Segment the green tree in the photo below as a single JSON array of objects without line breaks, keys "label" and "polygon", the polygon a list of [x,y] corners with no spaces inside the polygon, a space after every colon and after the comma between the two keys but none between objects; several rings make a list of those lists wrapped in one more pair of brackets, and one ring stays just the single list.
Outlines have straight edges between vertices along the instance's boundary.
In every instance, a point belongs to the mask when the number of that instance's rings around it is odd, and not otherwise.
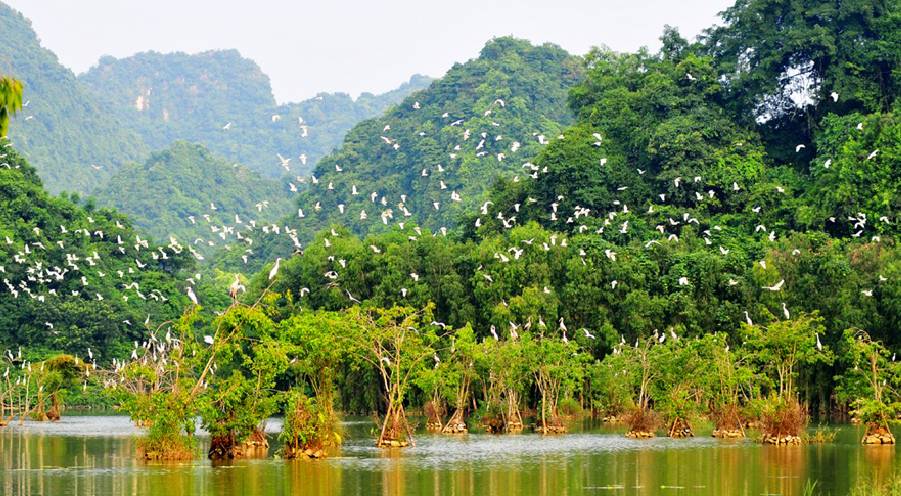
[{"label": "green tree", "polygon": [[854,408],[854,415],[866,424],[867,428],[863,442],[868,442],[867,436],[891,435],[890,424],[896,422],[901,408],[901,397],[898,393],[898,387],[901,382],[901,362],[896,362],[893,354],[877,341],[874,341],[866,331],[852,328],[845,331],[841,345],[842,354],[839,360],[845,363],[844,374],[836,378],[840,383],[837,389],[840,400],[847,402]]},{"label": "green tree", "polygon": [[431,307],[420,310],[402,307],[395,307],[388,309],[352,309],[348,315],[354,321],[355,331],[351,336],[351,348],[358,358],[372,365],[379,372],[386,410],[377,442],[377,447],[403,447],[413,443],[413,432],[405,413],[404,402],[417,370],[435,354],[434,346],[438,340],[434,325],[427,323],[432,321]]},{"label": "green tree", "polygon": [[0,77],[0,138],[6,137],[8,133],[10,118],[22,108],[23,100],[22,102],[23,86],[21,82],[9,77]]}]

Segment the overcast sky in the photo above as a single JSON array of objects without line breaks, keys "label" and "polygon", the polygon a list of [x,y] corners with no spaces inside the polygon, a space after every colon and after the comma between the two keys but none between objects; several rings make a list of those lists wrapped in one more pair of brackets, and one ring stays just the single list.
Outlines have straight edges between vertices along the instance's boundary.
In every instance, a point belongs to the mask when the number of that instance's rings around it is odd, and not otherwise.
[{"label": "overcast sky", "polygon": [[380,92],[392,89],[416,72],[439,78],[454,62],[472,59],[491,36],[512,35],[536,42],[551,41],[578,55],[602,43],[619,51],[634,50],[641,46],[656,48],[664,24],[676,25],[684,36],[691,38],[718,20],[717,14],[734,2],[730,0],[514,0],[503,1],[481,0],[355,0],[351,1],[259,0],[3,0],[29,17],[44,46],[55,52],[66,66],[79,73],[93,66],[102,55],[122,57],[146,50],[196,52],[212,49],[237,48],[243,55],[256,61],[270,78],[278,102],[303,100],[321,91],[345,91],[355,96],[364,91]]}]

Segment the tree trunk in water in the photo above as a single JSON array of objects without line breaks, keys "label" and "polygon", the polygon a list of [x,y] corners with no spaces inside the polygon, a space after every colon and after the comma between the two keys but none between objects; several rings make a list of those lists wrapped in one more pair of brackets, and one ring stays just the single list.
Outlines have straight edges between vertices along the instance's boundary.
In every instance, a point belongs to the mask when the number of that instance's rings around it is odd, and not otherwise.
[{"label": "tree trunk in water", "polygon": [[406,418],[402,404],[398,405],[394,401],[390,401],[377,443],[377,447],[385,448],[390,447],[405,447],[412,444],[412,430]]}]

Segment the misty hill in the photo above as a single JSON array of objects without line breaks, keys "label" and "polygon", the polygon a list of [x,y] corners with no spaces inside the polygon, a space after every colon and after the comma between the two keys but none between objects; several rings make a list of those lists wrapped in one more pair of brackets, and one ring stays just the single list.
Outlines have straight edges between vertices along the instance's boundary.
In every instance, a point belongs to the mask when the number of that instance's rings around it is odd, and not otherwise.
[{"label": "misty hill", "polygon": [[24,83],[24,100],[29,104],[14,119],[10,137],[20,151],[35,163],[47,189],[54,193],[63,190],[87,192],[104,181],[122,163],[142,157],[147,151],[144,140],[98,106],[92,96],[80,85],[71,71],[60,64],[55,54],[42,46],[28,19],[5,4],[0,3],[0,74],[11,75]]},{"label": "misty hill", "polygon": [[[247,166],[265,176],[275,178],[287,173],[304,173],[309,171],[318,159],[338,145],[348,129],[361,120],[376,116],[412,92],[426,87],[432,81],[424,76],[415,76],[395,90],[380,95],[364,94],[355,100],[343,93],[323,93],[302,102],[277,105],[273,96],[269,79],[254,61],[243,57],[235,50],[217,50],[196,54],[147,52],[124,58],[103,57],[96,66],[79,76],[79,81],[92,90],[101,107],[124,122],[154,149],[163,148],[180,139],[202,143],[215,152]],[[291,160],[285,169],[278,155]]]},{"label": "misty hill", "polygon": [[[11,138],[21,152],[33,161],[49,192],[70,191],[89,193],[102,184],[124,163],[146,160],[151,150],[163,149],[179,139],[202,143],[232,162],[239,162],[271,179],[286,173],[277,154],[289,160],[290,173],[308,172],[316,161],[341,142],[346,131],[361,120],[377,116],[412,92],[427,87],[431,80],[424,76],[415,76],[394,90],[378,95],[366,93],[355,99],[344,93],[323,93],[303,102],[278,105],[273,97],[269,80],[256,64],[233,50],[212,51],[194,55],[181,53],[163,54],[148,52],[121,59],[104,56],[96,67],[77,77],[61,64],[53,52],[43,47],[28,18],[0,2],[0,72],[23,81],[28,105],[15,119]],[[297,119],[302,118],[305,132]],[[230,121],[229,130],[221,129]]]}]

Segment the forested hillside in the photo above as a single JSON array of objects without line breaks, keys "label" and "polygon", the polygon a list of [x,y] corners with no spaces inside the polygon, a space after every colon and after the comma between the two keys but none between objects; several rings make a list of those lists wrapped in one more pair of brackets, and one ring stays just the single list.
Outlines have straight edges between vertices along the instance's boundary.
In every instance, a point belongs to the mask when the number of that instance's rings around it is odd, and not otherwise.
[{"label": "forested hillside", "polygon": [[[901,313],[901,259],[897,242],[901,184],[901,131],[897,119],[897,51],[897,16],[861,12],[861,46],[844,48],[839,30],[829,33],[835,44],[830,56],[839,67],[867,62],[892,69],[875,74],[822,69],[803,87],[778,84],[788,66],[752,66],[739,72],[729,60],[749,50],[770,58],[815,65],[804,46],[772,53],[767,40],[743,34],[744,21],[713,30],[695,43],[667,29],[660,52],[616,53],[596,48],[584,58],[584,77],[569,91],[569,106],[577,120],[513,163],[525,172],[498,180],[484,204],[444,175],[448,190],[433,190],[437,165],[455,151],[442,146],[415,166],[430,174],[421,175],[398,158],[418,141],[391,134],[406,122],[397,118],[365,122],[351,132],[343,148],[320,163],[317,181],[300,203],[309,219],[324,216],[336,226],[320,232],[302,254],[284,263],[274,291],[289,295],[284,304],[333,310],[360,305],[384,308],[435,304],[436,319],[457,328],[471,324],[478,335],[488,337],[490,329],[510,339],[537,323],[566,322],[572,339],[599,357],[657,331],[695,338],[718,331],[737,341],[755,326],[822,322],[817,337],[826,346],[840,347],[847,329],[862,329],[891,348],[900,345],[896,331]],[[825,410],[841,366],[808,367],[798,384],[805,400]],[[370,230],[385,209],[367,195],[374,190],[384,195],[387,183],[399,189],[410,217],[390,198],[394,213],[381,233]],[[476,114],[508,110],[490,102],[511,97],[496,87],[470,106]],[[449,217],[431,206],[457,191],[470,200]],[[788,32],[806,32],[812,20],[793,10]],[[426,110],[428,92],[416,96],[423,108],[413,109],[409,100],[395,112],[410,115]],[[744,20],[765,1],[738,6],[728,14]],[[442,129],[456,142],[467,125]],[[731,53],[721,44],[724,39],[740,40]],[[786,92],[800,92],[804,97],[780,98]],[[488,174],[472,188],[487,187]],[[360,221],[360,209],[368,210],[368,220]],[[345,191],[356,184],[357,198]],[[368,174],[354,175],[361,166]]]},{"label": "forested hillside", "polygon": [[379,96],[365,93],[355,100],[343,93],[323,93],[302,102],[276,105],[268,78],[253,61],[242,57],[236,50],[220,50],[196,54],[147,52],[121,59],[106,57],[77,79],[90,90],[104,112],[117,117],[145,140],[152,149],[161,149],[180,139],[203,144],[218,154],[246,165],[263,176],[276,178],[289,174],[308,174],[316,162],[340,142],[346,132],[359,121],[376,116],[411,93],[429,85],[430,78],[415,76],[395,90]]},{"label": "forested hillside", "polygon": [[4,139],[0,139],[0,152],[3,162],[0,172],[0,280],[0,347],[14,349],[18,347],[73,352],[83,356],[90,347],[101,361],[127,354],[133,340],[146,340],[148,329],[155,329],[160,322],[178,316],[188,301],[179,275],[190,276],[194,261],[187,247],[172,243],[158,245],[149,243],[145,235],[136,231],[126,217],[73,196],[52,197],[44,190],[35,170]]},{"label": "forested hillside", "polygon": [[[361,122],[348,133],[342,146],[322,160],[310,177],[296,178],[306,184],[297,199],[298,212],[283,221],[305,239],[332,223],[347,226],[357,233],[377,232],[397,222],[413,223],[434,229],[452,228],[461,216],[480,205],[493,182],[500,178],[523,181],[536,172],[526,164],[546,142],[558,136],[565,125],[573,120],[566,104],[567,90],[578,81],[583,71],[580,59],[551,44],[533,46],[527,41],[507,37],[490,40],[475,59],[456,65],[425,91],[412,95],[381,117]],[[256,249],[257,259],[286,253],[290,247],[282,238],[269,237]]]},{"label": "forested hillside", "polygon": [[[253,224],[279,219],[291,208],[288,186],[277,181],[260,178],[256,173],[243,166],[227,162],[202,146],[181,141],[160,152],[154,153],[144,164],[130,164],[122,167],[95,195],[100,204],[112,207],[129,216],[137,228],[157,241],[166,241],[174,235],[180,242],[193,245],[199,252],[208,255],[239,240],[235,237],[245,229],[253,229]],[[238,232],[229,229],[234,224]]]},{"label": "forested hillside", "polygon": [[581,68],[578,58],[553,45],[532,46],[528,41],[499,37],[486,44],[478,58],[456,65],[426,91],[409,97],[400,105],[384,116],[361,123],[348,134],[342,147],[320,162],[313,174],[318,181],[310,181],[309,193],[299,197],[298,206],[309,214],[309,220],[297,224],[303,228],[318,221],[323,225],[333,221],[354,227],[357,232],[366,232],[374,226],[382,226],[382,218],[413,221],[434,228],[451,225],[460,214],[480,204],[484,193],[496,177],[525,177],[533,172],[521,166],[540,148],[543,141],[556,137],[571,117],[566,105],[567,89],[580,78]]},{"label": "forested hillside", "polygon": [[40,42],[29,21],[18,12],[0,2],[0,74],[14,76],[23,83],[25,106],[15,119],[10,135],[13,142],[38,167],[38,171],[50,192],[69,191],[87,192],[103,182],[123,163],[143,157],[147,150],[143,137],[133,132],[113,115],[105,111],[77,81],[73,73],[59,63],[55,54],[41,46]]}]

